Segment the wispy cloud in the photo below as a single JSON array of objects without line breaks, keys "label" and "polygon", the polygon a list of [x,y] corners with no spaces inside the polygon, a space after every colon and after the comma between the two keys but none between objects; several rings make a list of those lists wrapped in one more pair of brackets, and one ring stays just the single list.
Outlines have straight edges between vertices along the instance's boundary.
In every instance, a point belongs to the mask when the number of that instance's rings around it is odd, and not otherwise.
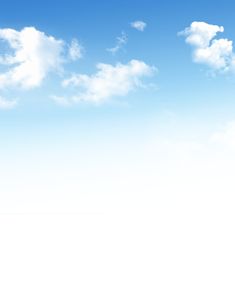
[{"label": "wispy cloud", "polygon": [[78,40],[74,38],[71,43],[69,47],[69,58],[73,61],[75,61],[83,57],[84,48],[81,45],[78,41]]},{"label": "wispy cloud", "polygon": [[131,27],[139,31],[143,32],[145,29],[147,25],[144,21],[143,21],[137,20],[139,21],[135,21],[131,23]]},{"label": "wispy cloud", "polygon": [[0,97],[0,110],[2,109],[6,110],[4,109],[10,109],[14,108],[17,104],[17,101],[15,100],[10,100],[5,98],[1,96]]},{"label": "wispy cloud", "polygon": [[124,47],[125,44],[127,44],[128,40],[127,34],[124,31],[123,33],[122,31],[121,36],[117,37],[116,40],[116,45],[114,47],[105,49],[108,50],[106,51],[113,53],[111,54],[115,54]]},{"label": "wispy cloud", "polygon": [[[77,74],[63,81],[63,85],[66,89],[68,87],[72,87],[76,90],[76,94],[73,97],[67,98],[68,101],[73,102],[78,102],[82,101],[94,103],[101,103],[106,101],[110,99],[115,96],[125,96],[131,91],[142,86],[143,85],[141,81],[142,78],[153,75],[156,69],[153,67],[148,65],[142,61],[136,60],[132,60],[126,64],[118,63],[114,66],[110,64],[99,63],[97,66],[97,71],[94,75]],[[66,104],[66,99],[62,97],[54,97],[54,100],[62,104]]]}]

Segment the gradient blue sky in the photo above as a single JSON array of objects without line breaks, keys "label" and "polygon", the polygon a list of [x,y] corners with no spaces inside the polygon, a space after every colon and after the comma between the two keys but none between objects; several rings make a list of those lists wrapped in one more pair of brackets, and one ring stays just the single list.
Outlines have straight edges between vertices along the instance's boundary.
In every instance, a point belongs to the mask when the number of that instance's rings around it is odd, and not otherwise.
[{"label": "gradient blue sky", "polygon": [[[66,0],[15,1],[0,1],[0,281],[0,293],[7,294],[23,293],[28,294],[100,293],[193,294],[235,294],[234,282],[235,246],[234,230],[235,218],[234,184],[235,164],[235,55],[229,40],[235,41],[234,1],[200,0],[195,1],[121,0]],[[19,86],[25,82],[4,74],[6,68],[11,69],[12,56],[4,55],[6,47],[2,39],[10,40],[8,28],[13,29],[20,43],[19,31],[26,27],[33,27],[49,36],[65,41],[67,50],[72,39],[76,38],[84,49],[82,58],[63,64],[63,69],[51,72],[35,87],[26,90]],[[145,73],[142,77],[131,76],[130,86],[120,74],[116,76],[125,95],[108,95],[108,99],[95,104],[85,95],[85,101],[78,101],[68,106],[58,104],[50,96],[60,95],[66,98],[80,89],[63,88],[61,82],[75,73],[82,86],[89,90],[93,81],[97,63],[110,64],[111,73],[119,61],[126,70],[134,64],[127,63],[134,58]],[[98,92],[111,86],[111,94],[120,93],[115,80],[108,76],[97,85]],[[124,31],[129,40],[115,55],[106,50],[115,46],[116,38],[121,36]],[[143,32],[132,28],[130,24],[135,21],[144,21],[147,25]],[[7,104],[10,99],[17,99],[17,106],[5,110]],[[53,40],[41,35],[47,46]],[[211,41],[211,30],[219,34]],[[45,56],[45,51],[39,50],[36,55]],[[30,48],[31,42],[26,38],[28,42],[24,49]]]},{"label": "gradient blue sky", "polygon": [[[41,1],[37,3],[9,1],[1,6],[1,28],[11,27],[19,30],[26,26],[33,26],[42,31],[57,38],[69,41],[75,37],[84,45],[86,52],[84,58],[71,67],[82,73],[89,73],[94,72],[96,63],[100,62],[109,63],[114,63],[118,61],[125,63],[132,59],[138,59],[157,67],[159,71],[154,80],[159,90],[131,94],[127,99],[131,104],[131,111],[128,115],[139,112],[143,115],[153,115],[164,108],[185,114],[196,112],[204,117],[213,116],[222,107],[230,114],[231,108],[234,104],[233,99],[234,82],[232,77],[217,76],[214,80],[206,77],[205,66],[192,64],[190,57],[191,51],[189,47],[185,46],[184,38],[177,36],[177,32],[181,31],[193,21],[203,21],[213,24],[223,25],[225,29],[224,37],[234,40],[234,34],[232,20],[232,1],[226,1],[222,6],[219,1],[193,1],[189,2],[183,1],[177,3],[170,1],[128,1],[128,3],[117,1],[72,1],[55,3],[54,1]],[[53,86],[53,81],[57,78],[53,76],[43,84],[42,89],[22,95],[27,97],[25,112],[29,106],[31,111],[37,112],[38,107],[42,107],[42,112],[52,110],[54,120],[61,111],[45,102],[46,97],[41,97],[57,91]],[[114,45],[115,39],[123,30],[128,34],[129,39],[124,51],[120,52],[113,57],[105,49]],[[143,19],[148,25],[144,33],[140,33],[129,28],[130,21]],[[75,115],[84,111],[78,106]],[[113,107],[109,106],[107,111],[113,111]],[[104,110],[98,109],[97,114]],[[124,111],[119,108],[114,111]],[[94,110],[89,107],[88,112]],[[74,112],[70,110],[69,115]]]},{"label": "gradient blue sky", "polygon": [[[225,1],[222,6],[219,1],[148,1],[42,1],[38,2],[24,1],[8,1],[1,4],[0,27],[18,30],[31,26],[50,35],[69,43],[73,38],[77,38],[84,48],[84,57],[75,62],[66,64],[65,72],[61,74],[52,73],[47,76],[40,87],[26,91],[18,88],[3,90],[11,98],[19,98],[19,103],[14,109],[0,110],[1,156],[5,162],[8,157],[10,167],[14,162],[13,158],[22,158],[22,167],[24,162],[29,164],[27,153],[35,159],[53,154],[54,150],[59,150],[61,160],[66,160],[68,150],[79,154],[79,145],[85,146],[82,155],[90,159],[90,152],[96,154],[95,146],[100,145],[100,149],[106,150],[107,154],[112,150],[118,151],[116,145],[125,145],[127,154],[133,147],[149,139],[164,138],[178,140],[205,140],[234,120],[234,96],[235,78],[234,74],[216,74],[212,76],[207,65],[192,63],[192,49],[185,42],[185,37],[177,35],[194,21],[200,21],[223,26],[225,30],[223,37],[233,40],[235,36],[233,28],[233,5],[231,1]],[[137,59],[157,68],[157,72],[151,77],[145,79],[147,87],[137,89],[122,97],[113,97],[107,102],[96,105],[89,103],[78,103],[68,107],[57,105],[49,96],[66,93],[60,84],[64,74],[68,78],[71,71],[90,75],[96,71],[95,65],[100,62],[114,65],[118,62],[125,64],[132,59]],[[128,35],[128,41],[124,48],[113,55],[105,49],[115,46],[115,40],[123,31]],[[130,23],[136,20],[146,21],[147,26],[143,33],[131,28]],[[94,150],[86,151],[87,145],[93,146]],[[116,153],[113,152],[115,162]],[[4,174],[4,165],[1,166]],[[99,158],[98,152],[95,157]],[[42,150],[37,146],[42,146]]]},{"label": "gradient blue sky", "polygon": [[[235,36],[233,28],[233,5],[231,1],[225,1],[222,6],[219,1],[182,1],[178,2],[166,1],[130,1],[126,2],[118,1],[41,1],[36,3],[28,1],[8,1],[1,4],[0,28],[13,28],[19,30],[26,26],[33,26],[46,33],[69,42],[75,36],[85,47],[85,57],[72,65],[72,69],[82,73],[89,73],[94,72],[96,63],[101,62],[113,64],[118,61],[125,63],[133,58],[145,61],[147,64],[156,66],[160,72],[151,81],[159,89],[143,91],[137,91],[120,100],[128,103],[129,107],[109,104],[98,107],[76,105],[69,109],[63,109],[54,104],[48,97],[58,91],[58,77],[52,74],[43,84],[41,88],[26,93],[11,92],[10,96],[14,95],[22,97],[20,105],[15,109],[7,112],[1,111],[1,132],[19,132],[19,127],[22,132],[34,125],[42,127],[46,121],[46,127],[58,128],[63,124],[73,125],[84,120],[91,122],[104,121],[105,127],[110,127],[110,121],[134,121],[141,125],[151,120],[160,118],[167,113],[174,113],[179,121],[184,117],[187,122],[210,121],[215,124],[216,121],[233,120],[234,104],[234,77],[220,76],[213,78],[207,77],[205,66],[191,63],[191,49],[185,45],[184,38],[177,36],[177,32],[181,31],[195,20],[225,26],[224,36],[233,40]],[[129,39],[124,51],[112,56],[104,49],[114,45],[115,39],[123,30],[127,33]],[[139,19],[144,20],[147,24],[147,29],[142,33],[130,29],[130,22]]]}]

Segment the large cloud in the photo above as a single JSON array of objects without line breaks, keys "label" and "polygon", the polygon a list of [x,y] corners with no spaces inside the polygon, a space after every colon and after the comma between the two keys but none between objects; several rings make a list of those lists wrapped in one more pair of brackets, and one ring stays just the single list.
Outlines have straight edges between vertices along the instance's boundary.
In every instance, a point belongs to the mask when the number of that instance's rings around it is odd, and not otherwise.
[{"label": "large cloud", "polygon": [[0,89],[3,88],[13,86],[18,86],[27,89],[40,86],[47,74],[51,71],[59,69],[63,60],[62,56],[64,47],[64,42],[35,29],[34,27],[26,27],[20,31],[17,31],[13,29],[0,29],[0,41],[5,41],[10,48],[11,53],[7,53],[4,55],[0,55],[0,64],[7,66],[7,70],[0,74]]},{"label": "large cloud", "polygon": [[184,35],[186,38],[186,43],[190,44],[194,48],[193,53],[193,60],[194,62],[208,65],[211,68],[215,70],[227,71],[232,69],[234,61],[233,46],[233,42],[230,40],[222,38],[218,39],[214,39],[218,33],[224,32],[223,26],[213,25],[203,22],[194,22],[182,32],[180,32],[180,35]]},{"label": "large cloud", "polygon": [[[94,75],[77,74],[63,81],[63,87],[74,87],[76,90],[76,94],[69,100],[72,102],[84,101],[96,103],[104,102],[114,96],[125,96],[131,91],[141,86],[142,84],[141,80],[143,77],[152,75],[156,69],[153,67],[148,65],[142,61],[136,60],[132,60],[126,64],[118,63],[114,66],[110,64],[99,63],[97,66],[97,71]],[[68,100],[62,97],[54,97],[54,100],[65,105]]]}]

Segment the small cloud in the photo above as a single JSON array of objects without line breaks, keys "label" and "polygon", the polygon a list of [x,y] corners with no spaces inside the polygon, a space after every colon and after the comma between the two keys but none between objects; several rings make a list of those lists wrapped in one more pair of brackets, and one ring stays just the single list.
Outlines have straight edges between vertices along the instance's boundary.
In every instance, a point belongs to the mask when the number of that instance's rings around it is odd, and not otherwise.
[{"label": "small cloud", "polygon": [[124,47],[125,43],[126,45],[128,41],[128,38],[125,32],[122,32],[121,36],[117,37],[116,39],[116,43],[115,47],[111,48],[108,48],[106,49],[107,51],[113,53],[111,54],[115,54]]},{"label": "small cloud", "polygon": [[73,39],[69,47],[69,58],[73,61],[75,61],[82,58],[83,56],[84,49],[79,43],[77,39]]},{"label": "small cloud", "polygon": [[15,100],[9,100],[0,96],[0,109],[6,109],[4,110],[9,109],[11,109],[15,107],[17,105],[17,101]]},{"label": "small cloud", "polygon": [[135,21],[131,23],[131,27],[139,31],[143,32],[145,29],[147,25],[145,22],[141,21]]}]

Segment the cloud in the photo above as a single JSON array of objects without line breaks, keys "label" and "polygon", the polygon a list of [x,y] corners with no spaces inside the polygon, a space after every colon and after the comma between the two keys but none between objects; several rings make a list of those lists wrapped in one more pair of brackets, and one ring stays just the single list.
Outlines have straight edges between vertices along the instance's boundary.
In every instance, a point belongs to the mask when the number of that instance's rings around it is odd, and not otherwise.
[{"label": "cloud", "polygon": [[230,40],[222,38],[218,39],[214,39],[218,33],[224,32],[223,26],[213,25],[203,22],[194,22],[182,32],[178,34],[186,37],[186,41],[189,45],[193,46],[193,61],[197,63],[208,65],[212,70],[228,71],[233,69],[234,59],[233,46],[233,42]]},{"label": "cloud", "polygon": [[[75,74],[68,79],[64,80],[62,84],[64,88],[72,87],[76,89],[76,95],[68,99],[71,103],[74,102],[87,101],[85,102],[99,103],[104,102],[108,100],[114,96],[125,96],[131,91],[142,86],[143,86],[141,79],[147,76],[153,75],[156,69],[153,67],[148,65],[142,61],[136,60],[132,60],[126,64],[118,63],[114,66],[109,64],[99,63],[97,66],[97,72],[92,75],[79,74]],[[65,97],[54,97],[53,99],[61,104],[65,104],[66,102]]]},{"label": "cloud", "polygon": [[12,100],[4,99],[6,98],[0,96],[0,109],[10,109],[14,108],[17,104],[16,100]]},{"label": "cloud", "polygon": [[81,58],[82,58],[84,49],[83,48],[79,43],[77,39],[73,39],[70,46],[69,47],[69,56],[72,61],[75,61]]},{"label": "cloud", "polygon": [[194,53],[194,61],[198,63],[203,63],[209,65],[211,68],[219,70],[229,70],[231,67],[231,63],[233,59],[233,54],[232,49],[233,51],[232,41],[229,41],[225,39],[221,39],[217,40],[214,40],[210,46],[206,48],[198,48]]},{"label": "cloud", "polygon": [[106,49],[107,51],[113,53],[111,54],[116,54],[118,51],[122,49],[125,44],[127,44],[128,40],[128,38],[125,32],[122,32],[121,36],[117,37],[116,39],[116,43],[115,47]]},{"label": "cloud", "polygon": [[145,29],[147,25],[145,22],[141,21],[135,21],[131,23],[131,27],[139,31],[143,32]]},{"label": "cloud", "polygon": [[224,28],[221,26],[214,25],[208,24],[204,22],[198,22],[194,21],[196,22],[192,22],[192,24],[182,32],[179,34],[185,35],[186,37],[186,42],[194,46],[204,48],[209,46],[210,45],[210,41],[215,37],[218,32],[224,32]]},{"label": "cloud", "polygon": [[[63,58],[64,42],[35,29],[34,27],[24,27],[20,32],[13,29],[0,29],[0,41],[6,42],[9,47],[9,53],[0,56],[0,64],[9,67],[6,71],[0,74],[0,89],[13,86],[18,86],[24,89],[39,87],[49,72],[59,70],[61,65],[63,62]],[[75,48],[77,44],[73,44],[73,48],[72,53],[73,57],[77,54]]]}]

